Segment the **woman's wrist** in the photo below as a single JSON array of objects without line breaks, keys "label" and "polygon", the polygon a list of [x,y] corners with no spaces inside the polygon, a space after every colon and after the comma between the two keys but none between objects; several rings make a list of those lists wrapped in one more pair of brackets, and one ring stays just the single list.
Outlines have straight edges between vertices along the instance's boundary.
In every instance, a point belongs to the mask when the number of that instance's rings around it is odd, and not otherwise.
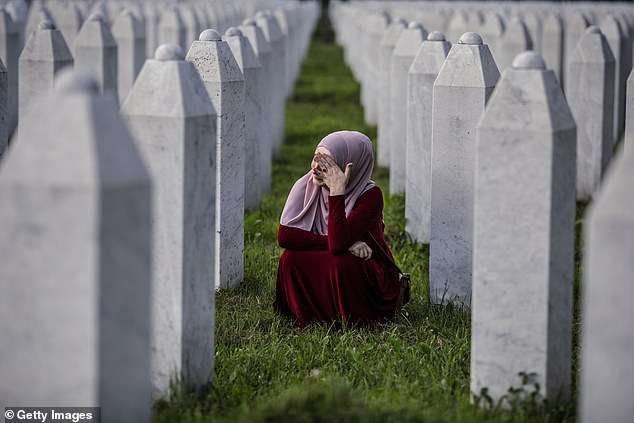
[{"label": "woman's wrist", "polygon": [[334,187],[330,187],[330,196],[334,196],[343,195],[345,194],[345,186],[332,186]]}]

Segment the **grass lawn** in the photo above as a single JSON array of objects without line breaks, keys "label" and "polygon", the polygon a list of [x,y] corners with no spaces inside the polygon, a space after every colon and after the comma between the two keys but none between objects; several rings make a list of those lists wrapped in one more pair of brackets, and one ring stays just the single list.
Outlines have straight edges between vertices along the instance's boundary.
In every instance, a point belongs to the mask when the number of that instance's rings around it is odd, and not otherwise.
[{"label": "grass lawn", "polygon": [[303,330],[296,329],[289,320],[274,314],[272,305],[277,264],[282,251],[276,241],[279,218],[287,195],[294,181],[308,171],[316,143],[330,132],[342,129],[360,130],[375,140],[377,128],[364,125],[359,98],[359,86],[344,63],[341,47],[323,42],[323,21],[313,40],[294,92],[286,107],[286,136],[279,158],[274,162],[273,189],[262,200],[259,210],[245,216],[245,282],[236,290],[219,292],[216,296],[215,381],[206,391],[194,394],[176,390],[172,398],[155,403],[153,419],[157,422],[400,422],[482,422],[575,421],[575,403],[543,405],[532,399],[514,402],[510,410],[479,408],[471,404],[469,390],[470,315],[454,308],[431,306],[428,297],[428,246],[411,243],[404,232],[404,196],[387,197],[387,169],[375,168],[374,179],[384,191],[386,236],[399,264],[411,273],[413,284],[412,299],[393,323],[374,329],[346,328],[317,324]]}]

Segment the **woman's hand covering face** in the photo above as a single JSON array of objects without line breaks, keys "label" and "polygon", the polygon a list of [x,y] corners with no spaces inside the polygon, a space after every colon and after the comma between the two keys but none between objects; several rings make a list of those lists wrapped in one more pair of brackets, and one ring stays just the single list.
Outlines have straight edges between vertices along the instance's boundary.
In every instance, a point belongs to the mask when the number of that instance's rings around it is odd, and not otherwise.
[{"label": "woman's hand covering face", "polygon": [[330,195],[343,195],[350,176],[350,171],[353,165],[351,162],[346,165],[345,171],[342,171],[332,158],[328,155],[318,151],[314,155],[312,166],[314,177],[318,182],[322,182],[327,186],[330,191]]}]

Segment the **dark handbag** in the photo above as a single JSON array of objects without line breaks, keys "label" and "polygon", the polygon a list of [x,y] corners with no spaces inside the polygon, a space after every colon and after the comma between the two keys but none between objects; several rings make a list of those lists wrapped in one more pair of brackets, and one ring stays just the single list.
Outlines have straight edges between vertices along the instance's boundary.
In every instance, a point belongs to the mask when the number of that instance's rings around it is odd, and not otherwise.
[{"label": "dark handbag", "polygon": [[373,236],[369,230],[368,234],[383,255],[393,266],[397,271],[399,276],[399,280],[400,290],[396,306],[396,310],[399,311],[403,305],[409,302],[410,298],[410,274],[401,271],[401,270],[393,259],[383,248],[377,241]]}]

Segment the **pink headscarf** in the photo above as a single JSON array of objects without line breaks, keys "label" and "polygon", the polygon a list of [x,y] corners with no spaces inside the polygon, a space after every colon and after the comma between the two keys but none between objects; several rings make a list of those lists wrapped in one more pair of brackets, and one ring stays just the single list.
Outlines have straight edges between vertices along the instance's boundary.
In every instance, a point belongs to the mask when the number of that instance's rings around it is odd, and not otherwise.
[{"label": "pink headscarf", "polygon": [[[353,163],[345,194],[345,207],[346,217],[350,214],[358,198],[365,192],[376,185],[370,178],[372,174],[374,161],[372,141],[365,135],[355,131],[338,131],[330,134],[323,138],[318,145],[327,149],[338,166],[343,171],[348,163]],[[325,186],[319,187],[312,183],[312,170],[297,181],[291,190],[281,216],[281,224],[287,226],[314,232],[326,236],[328,229],[328,199],[329,193]]]}]

